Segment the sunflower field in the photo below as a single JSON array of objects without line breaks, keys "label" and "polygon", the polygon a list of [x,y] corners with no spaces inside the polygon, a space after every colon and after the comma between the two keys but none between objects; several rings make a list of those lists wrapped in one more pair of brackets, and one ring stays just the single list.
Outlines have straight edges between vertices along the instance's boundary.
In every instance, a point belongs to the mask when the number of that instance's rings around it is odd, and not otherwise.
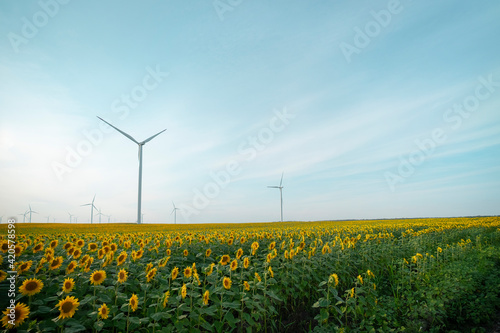
[{"label": "sunflower field", "polygon": [[[404,332],[483,331],[495,320],[500,308],[500,217],[471,218],[265,223],[258,224],[146,225],[124,224],[16,224],[15,248],[9,245],[6,225],[0,225],[0,292],[1,326],[5,331],[30,332],[266,332]],[[15,283],[15,305],[9,309],[9,289]],[[9,271],[17,271],[15,280],[9,279]]]}]

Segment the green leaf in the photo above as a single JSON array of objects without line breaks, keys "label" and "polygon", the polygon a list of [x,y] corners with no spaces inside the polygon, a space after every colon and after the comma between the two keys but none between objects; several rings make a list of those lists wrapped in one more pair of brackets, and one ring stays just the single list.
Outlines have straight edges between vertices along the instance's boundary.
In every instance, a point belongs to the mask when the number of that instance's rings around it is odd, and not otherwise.
[{"label": "green leaf", "polygon": [[255,321],[252,318],[248,313],[243,313],[243,316],[245,320],[250,326],[254,326],[255,325]]},{"label": "green leaf", "polygon": [[118,320],[122,318],[124,318],[124,316],[125,316],[123,312],[120,312],[119,314],[115,316],[112,320]]},{"label": "green leaf", "polygon": [[141,323],[140,319],[137,317],[130,317],[129,320],[129,322],[133,324],[140,325]]},{"label": "green leaf", "polygon": [[44,314],[50,312],[52,309],[46,306],[41,306],[37,308],[37,313]]},{"label": "green leaf", "polygon": [[101,331],[103,329],[104,325],[105,325],[103,321],[98,321],[94,323],[94,327],[97,331]]}]

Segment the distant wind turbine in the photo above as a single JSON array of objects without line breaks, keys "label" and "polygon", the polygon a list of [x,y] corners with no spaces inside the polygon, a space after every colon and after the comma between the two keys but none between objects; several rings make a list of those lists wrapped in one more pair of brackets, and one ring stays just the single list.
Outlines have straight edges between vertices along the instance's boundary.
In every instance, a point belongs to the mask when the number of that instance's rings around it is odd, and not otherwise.
[{"label": "distant wind turbine", "polygon": [[150,141],[157,136],[167,130],[165,129],[143,141],[139,142],[133,138],[133,137],[117,128],[112,125],[101,118],[99,116],[98,118],[113,128],[138,145],[139,150],[138,152],[139,164],[138,197],[137,223],[140,224],[142,220],[141,219],[141,214],[142,180],[142,149],[145,144]]},{"label": "distant wind turbine", "polygon": [[73,215],[68,212],[70,218],[69,222],[71,223],[72,221],[72,217],[75,215]]},{"label": "distant wind turbine", "polygon": [[28,213],[28,211],[27,211],[24,213],[18,214],[23,216],[23,223],[25,223],[26,216]]},{"label": "distant wind turbine", "polygon": [[29,214],[29,223],[31,223],[32,219],[32,213],[34,213],[38,214],[37,212],[32,210],[30,204],[29,207],[29,212],[28,210]]},{"label": "distant wind turbine", "polygon": [[3,216],[0,216],[0,223],[2,223],[2,220]]},{"label": "distant wind turbine", "polygon": [[47,223],[49,223],[49,221],[50,215],[46,217],[47,219]]},{"label": "distant wind turbine", "polygon": [[91,203],[80,205],[82,206],[86,206],[90,205],[91,207],[91,225],[93,222],[93,211],[94,207],[97,211],[97,209],[94,204],[95,196],[97,195],[94,195],[94,197]]},{"label": "distant wind turbine", "polygon": [[97,215],[99,216],[99,223],[101,223],[101,216],[105,214],[103,214],[101,213],[101,209],[97,209],[98,213]]},{"label": "distant wind turbine", "polygon": [[108,223],[110,223],[110,221],[111,215],[103,215],[106,216],[108,219]]},{"label": "distant wind turbine", "polygon": [[283,176],[284,172],[283,171],[281,178],[280,185],[278,186],[268,186],[268,188],[277,188],[280,190],[280,194],[281,212],[281,222],[283,222],[283,204],[282,191],[283,187],[282,184],[283,180]]},{"label": "distant wind turbine", "polygon": [[171,214],[174,214],[174,224],[176,224],[176,211],[180,209],[176,207],[173,201],[172,202],[173,206],[173,210],[172,210]]}]

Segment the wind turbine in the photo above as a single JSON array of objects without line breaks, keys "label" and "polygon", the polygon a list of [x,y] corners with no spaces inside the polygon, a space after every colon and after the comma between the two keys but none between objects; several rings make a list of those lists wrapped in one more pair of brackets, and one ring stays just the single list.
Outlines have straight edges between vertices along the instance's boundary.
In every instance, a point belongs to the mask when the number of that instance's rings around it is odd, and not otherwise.
[{"label": "wind turbine", "polygon": [[28,213],[29,212],[25,212],[25,213],[18,214],[23,216],[23,223],[25,223],[26,216]]},{"label": "wind turbine", "polygon": [[108,219],[108,223],[110,223],[110,219],[111,215],[103,215],[106,216]]},{"label": "wind turbine", "polygon": [[101,216],[105,214],[103,214],[101,213],[101,209],[98,209],[96,208],[98,212],[98,214],[97,214],[99,217],[99,223],[101,223]]},{"label": "wind turbine", "polygon": [[2,220],[3,216],[0,216],[0,223],[2,223]]},{"label": "wind turbine", "polygon": [[180,209],[176,207],[173,201],[172,200],[173,207],[174,207],[171,213],[172,214],[173,212],[174,216],[174,224],[176,224],[176,211]]},{"label": "wind turbine", "polygon": [[47,219],[47,223],[49,223],[49,221],[50,215],[46,217]]},{"label": "wind turbine", "polygon": [[75,215],[73,215],[68,212],[70,218],[69,222],[71,223],[72,221],[72,217]]},{"label": "wind turbine", "polygon": [[122,134],[129,139],[137,144],[139,149],[138,152],[139,163],[138,190],[138,202],[137,219],[137,223],[140,224],[142,220],[141,219],[141,213],[142,181],[142,149],[145,144],[150,141],[157,136],[167,130],[165,129],[143,141],[139,142],[133,138],[133,137],[117,128],[112,125],[101,118],[97,117],[101,120]]},{"label": "wind turbine", "polygon": [[91,207],[91,225],[93,222],[93,210],[95,207],[97,211],[97,209],[94,204],[95,196],[97,195],[94,195],[94,197],[91,203],[80,205],[82,206],[86,206],[90,205]]},{"label": "wind turbine", "polygon": [[34,213],[39,214],[35,211],[32,211],[30,204],[29,207],[29,211],[26,212],[29,212],[30,216],[29,214],[29,221],[31,224],[32,213]]},{"label": "wind turbine", "polygon": [[278,188],[280,190],[280,194],[281,210],[281,222],[283,222],[283,202],[282,193],[283,185],[282,187],[283,176],[284,172],[282,172],[282,176],[281,178],[280,185],[278,186],[268,186],[268,188]]}]

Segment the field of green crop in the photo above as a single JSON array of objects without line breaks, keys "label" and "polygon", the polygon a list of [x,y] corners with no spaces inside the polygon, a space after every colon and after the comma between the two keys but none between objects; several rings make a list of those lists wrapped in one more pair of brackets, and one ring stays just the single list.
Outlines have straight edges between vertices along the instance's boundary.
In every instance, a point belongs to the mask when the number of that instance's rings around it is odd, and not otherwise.
[{"label": "field of green crop", "polygon": [[4,224],[0,226],[1,238],[0,305],[3,312],[1,322],[3,329],[21,332],[331,332],[406,332],[485,331],[496,318],[500,304],[500,217],[324,222],[299,222],[256,224],[166,225],[94,224],[16,224],[15,239]]}]

